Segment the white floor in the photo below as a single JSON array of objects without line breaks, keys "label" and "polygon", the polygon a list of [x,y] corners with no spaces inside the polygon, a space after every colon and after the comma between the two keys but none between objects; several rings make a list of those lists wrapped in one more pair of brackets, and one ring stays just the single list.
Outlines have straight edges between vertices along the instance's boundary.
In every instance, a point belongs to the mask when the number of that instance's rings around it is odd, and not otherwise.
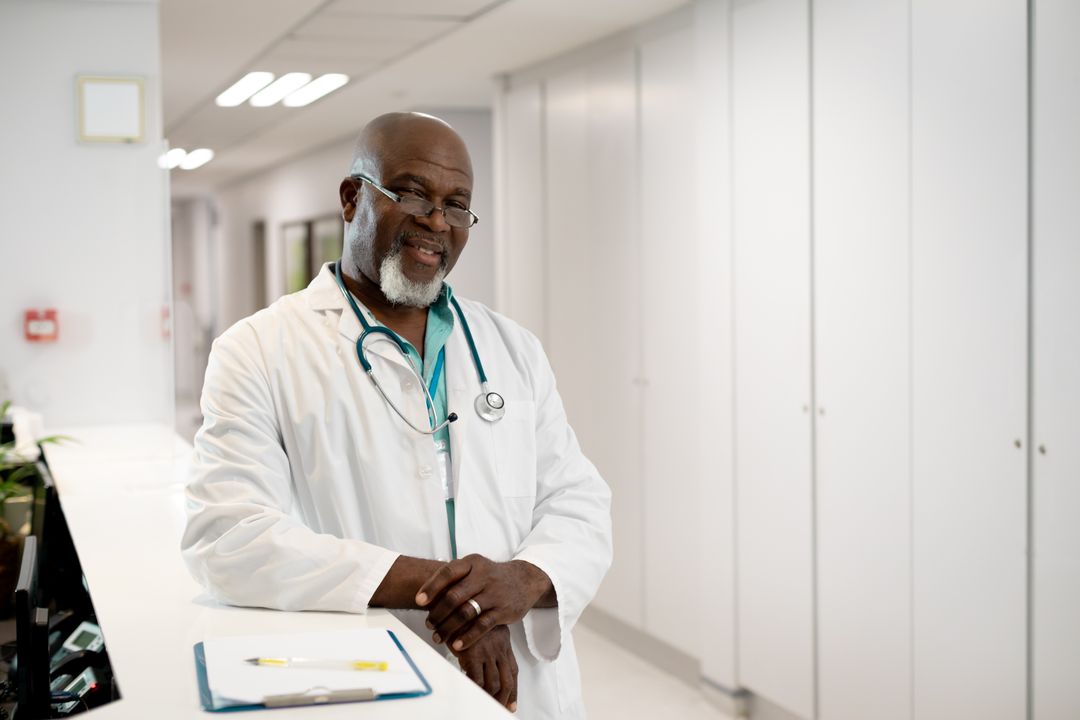
[{"label": "white floor", "polygon": [[589,720],[618,720],[638,718],[677,718],[681,720],[731,720],[730,716],[722,712],[705,699],[698,690],[627,651],[590,629],[579,624],[573,632],[580,662],[584,696]]}]

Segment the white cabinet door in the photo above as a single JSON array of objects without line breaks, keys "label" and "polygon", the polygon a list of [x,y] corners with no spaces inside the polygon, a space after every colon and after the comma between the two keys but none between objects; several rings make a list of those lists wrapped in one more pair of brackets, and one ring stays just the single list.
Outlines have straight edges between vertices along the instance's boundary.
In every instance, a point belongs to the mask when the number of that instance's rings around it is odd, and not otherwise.
[{"label": "white cabinet door", "polygon": [[813,559],[813,502],[811,452],[811,388],[809,46],[808,3],[788,0],[737,1],[733,11],[733,67],[736,471],[738,520],[737,535],[739,662],[739,683],[805,718],[814,714]]},{"label": "white cabinet door", "polygon": [[1080,92],[1080,5],[1073,0],[1039,0],[1035,4],[1033,84],[1033,264],[1033,441],[1037,447],[1034,457],[1033,496],[1033,720],[1075,720],[1080,714],[1080,521],[1080,324]]},{"label": "white cabinet door", "polygon": [[508,89],[502,93],[496,106],[495,123],[499,174],[495,189],[500,212],[497,218],[496,265],[499,269],[496,279],[496,291],[499,310],[515,320],[545,340],[544,291],[544,260],[545,254],[544,231],[542,129],[543,112],[541,86],[533,83]]},{"label": "white cabinet door", "polygon": [[870,3],[847,0],[817,0],[814,5],[814,179],[815,377],[818,414],[816,419],[819,719],[828,720],[911,720],[910,488],[909,93],[908,0],[878,0]]},{"label": "white cabinet door", "polygon": [[697,104],[692,114],[696,119],[697,216],[698,264],[696,298],[703,315],[699,335],[701,369],[700,384],[694,393],[699,427],[707,430],[706,441],[698,444],[701,602],[702,614],[699,630],[703,676],[712,683],[729,690],[736,686],[734,429],[731,162],[731,0],[703,0],[694,6],[695,94]]},{"label": "white cabinet door", "polygon": [[712,309],[700,307],[696,301],[698,270],[694,182],[693,47],[689,30],[668,33],[640,47],[641,199],[641,326],[643,369],[642,433],[645,559],[645,627],[648,632],[692,656],[700,657],[700,626],[711,622],[712,610],[701,616],[698,560],[700,549],[698,497],[701,473],[712,469],[699,466],[698,448],[702,442],[715,445],[718,427],[699,418],[695,402],[709,369],[702,356],[702,336],[713,332],[709,319]]},{"label": "white cabinet door", "polygon": [[988,3],[953,0],[914,0],[912,11],[912,218],[913,526],[914,716],[916,720],[1014,720],[1026,714],[1026,513],[1027,234],[1026,3],[1021,0]]},{"label": "white cabinet door", "polygon": [[589,241],[588,130],[587,74],[579,68],[548,80],[544,84],[543,117],[543,162],[535,171],[544,176],[539,205],[544,212],[541,230],[547,237],[547,255],[531,269],[535,273],[546,265],[545,307],[551,329],[546,346],[570,420],[581,440],[592,432],[583,424],[591,419],[589,403],[585,399],[591,386],[590,368],[583,365],[590,334],[584,319],[575,317],[592,298],[592,284],[589,269],[581,258]]},{"label": "white cabinet door", "polygon": [[546,169],[548,257],[548,331],[550,352],[570,419],[585,451],[612,488],[615,559],[597,597],[596,606],[637,627],[642,627],[643,567],[640,396],[637,380],[640,366],[639,247],[636,98],[636,65],[634,53],[627,49],[546,82]]}]

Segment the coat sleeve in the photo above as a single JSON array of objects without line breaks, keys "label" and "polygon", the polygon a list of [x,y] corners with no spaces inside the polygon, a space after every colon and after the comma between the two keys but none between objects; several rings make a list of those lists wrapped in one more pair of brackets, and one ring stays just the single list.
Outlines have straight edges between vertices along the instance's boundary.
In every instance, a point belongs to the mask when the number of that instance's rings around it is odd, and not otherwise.
[{"label": "coat sleeve", "polygon": [[545,572],[554,586],[558,603],[556,609],[537,608],[528,612],[523,621],[529,651],[537,660],[553,661],[559,656],[563,642],[596,592],[612,561],[611,492],[595,467],[584,455],[568,422],[549,362],[538,341],[530,335],[532,357],[540,359],[534,363],[534,399],[536,403],[537,492],[532,528],[515,555],[515,559],[528,561]]},{"label": "coat sleeve", "polygon": [[317,533],[301,521],[295,501],[290,464],[283,446],[269,381],[259,354],[253,328],[242,322],[215,341],[210,355],[201,402],[204,422],[195,438],[193,468],[186,491],[187,522],[181,550],[190,572],[214,597],[229,604],[289,610],[318,610],[363,612],[398,554],[369,543]]}]

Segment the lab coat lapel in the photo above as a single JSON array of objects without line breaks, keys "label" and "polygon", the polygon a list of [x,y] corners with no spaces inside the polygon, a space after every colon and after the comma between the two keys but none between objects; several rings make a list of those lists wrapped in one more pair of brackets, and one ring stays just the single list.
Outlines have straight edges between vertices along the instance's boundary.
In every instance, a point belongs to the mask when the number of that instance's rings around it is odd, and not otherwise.
[{"label": "lab coat lapel", "polygon": [[[309,306],[313,311],[325,313],[327,326],[334,326],[332,313],[337,312],[339,316],[336,325],[338,333],[348,341],[354,354],[357,340],[362,332],[361,324],[344,297],[329,263],[326,263],[306,289],[302,291]],[[412,372],[408,361],[392,342],[370,339],[365,344],[365,354],[369,357],[378,356],[408,371]],[[361,311],[366,310],[361,305]]]},{"label": "lab coat lapel", "polygon": [[[367,356],[378,356],[411,372],[408,361],[393,342],[383,338],[369,338],[364,347]],[[340,316],[337,328],[340,335],[347,339],[355,351],[356,342],[362,331],[361,325],[355,314],[342,297],[341,302]]]}]

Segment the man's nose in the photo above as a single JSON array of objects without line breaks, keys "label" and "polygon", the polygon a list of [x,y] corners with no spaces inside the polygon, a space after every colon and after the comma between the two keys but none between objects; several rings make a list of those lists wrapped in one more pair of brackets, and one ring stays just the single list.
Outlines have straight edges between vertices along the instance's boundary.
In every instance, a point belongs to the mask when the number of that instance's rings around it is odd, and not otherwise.
[{"label": "man's nose", "polygon": [[429,230],[433,232],[445,232],[449,231],[451,226],[447,223],[442,208],[436,207],[425,216],[415,216],[416,222]]}]

